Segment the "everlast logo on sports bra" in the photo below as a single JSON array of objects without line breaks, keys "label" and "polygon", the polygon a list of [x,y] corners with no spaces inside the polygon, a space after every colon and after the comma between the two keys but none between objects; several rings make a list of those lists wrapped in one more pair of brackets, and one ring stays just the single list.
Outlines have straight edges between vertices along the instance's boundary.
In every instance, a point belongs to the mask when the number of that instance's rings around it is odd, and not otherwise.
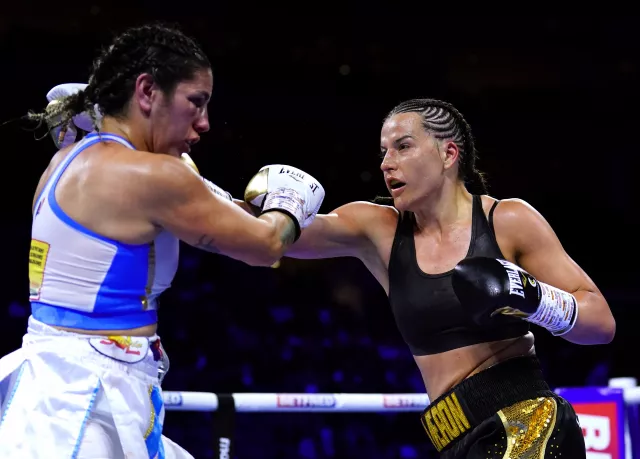
[{"label": "everlast logo on sports bra", "polygon": [[440,451],[470,428],[470,424],[459,403],[455,391],[441,400],[435,405],[430,407],[423,413],[422,420],[423,425],[428,435],[436,449]]},{"label": "everlast logo on sports bra", "polygon": [[497,259],[506,269],[507,275],[508,273],[510,291],[509,292],[510,294],[517,295],[525,299],[524,287],[521,280],[519,271],[513,268],[513,266],[510,262],[503,260]]}]

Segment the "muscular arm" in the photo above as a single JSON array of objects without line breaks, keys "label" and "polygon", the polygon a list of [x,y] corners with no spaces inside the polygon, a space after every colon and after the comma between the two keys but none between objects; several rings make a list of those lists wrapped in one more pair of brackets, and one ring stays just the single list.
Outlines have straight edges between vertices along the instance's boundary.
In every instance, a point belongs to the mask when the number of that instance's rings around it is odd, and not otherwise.
[{"label": "muscular arm", "polygon": [[513,254],[514,260],[517,264],[541,281],[573,294],[577,300],[579,309],[577,321],[573,329],[562,337],[571,342],[578,344],[602,344],[609,343],[615,335],[615,321],[606,300],[593,281],[585,272],[565,251],[554,231],[542,215],[526,202],[519,200],[504,200],[497,207],[494,216],[496,234],[500,235],[506,246],[504,252]]},{"label": "muscular arm", "polygon": [[210,192],[206,185],[179,160],[165,155],[158,155],[150,163],[150,169],[146,179],[148,180],[145,205],[150,219],[155,224],[168,230],[180,239],[193,246],[210,252],[219,253],[255,266],[269,266],[282,257],[287,247],[292,244],[295,236],[295,225],[290,217],[277,211],[267,213],[257,218],[249,214],[233,203]]},{"label": "muscular arm", "polygon": [[364,251],[371,246],[370,235],[367,226],[380,211],[380,206],[365,202],[354,202],[342,206],[327,214],[318,214],[312,224],[303,231],[300,239],[287,250],[285,256],[302,259],[318,259],[351,256],[361,258]]},{"label": "muscular arm", "polygon": [[248,204],[245,201],[233,198],[233,203],[235,204],[243,210],[250,215],[254,215]]}]

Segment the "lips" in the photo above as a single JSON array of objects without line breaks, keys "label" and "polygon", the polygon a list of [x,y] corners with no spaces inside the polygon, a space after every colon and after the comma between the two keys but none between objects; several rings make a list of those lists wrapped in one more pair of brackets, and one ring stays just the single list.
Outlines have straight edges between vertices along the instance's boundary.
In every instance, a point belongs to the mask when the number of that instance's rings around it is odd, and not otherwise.
[{"label": "lips", "polygon": [[406,185],[400,182],[391,188],[391,194],[394,198],[400,195],[404,190],[406,186]]},{"label": "lips", "polygon": [[391,192],[394,196],[400,193],[404,188],[406,184],[403,182],[397,179],[393,178],[388,178],[387,181],[388,188],[389,188]]}]

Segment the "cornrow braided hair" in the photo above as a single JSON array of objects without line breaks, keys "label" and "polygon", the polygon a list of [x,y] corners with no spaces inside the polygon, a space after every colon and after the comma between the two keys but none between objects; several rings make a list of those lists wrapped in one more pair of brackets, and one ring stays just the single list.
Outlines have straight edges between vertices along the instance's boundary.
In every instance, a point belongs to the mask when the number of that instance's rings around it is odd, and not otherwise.
[{"label": "cornrow braided hair", "polygon": [[84,90],[49,104],[42,114],[30,112],[26,117],[30,120],[46,123],[50,129],[70,122],[75,115],[87,111],[91,116],[97,129],[95,109],[97,107],[103,116],[121,116],[125,110],[132,95],[137,77],[145,72],[151,74],[155,82],[165,93],[170,94],[179,82],[193,78],[195,71],[212,68],[208,58],[195,41],[174,27],[158,24],[150,24],[128,29],[115,38],[110,46],[102,51],[93,63],[88,85]]},{"label": "cornrow braided hair", "polygon": [[[456,143],[459,150],[459,176],[465,183],[471,193],[478,194],[487,194],[487,187],[484,174],[476,168],[477,153],[471,128],[462,115],[452,104],[435,99],[411,99],[401,103],[391,110],[384,121],[397,114],[413,112],[420,114],[424,129],[439,140],[450,140]],[[375,202],[387,204],[394,201],[388,198],[376,198]]]}]

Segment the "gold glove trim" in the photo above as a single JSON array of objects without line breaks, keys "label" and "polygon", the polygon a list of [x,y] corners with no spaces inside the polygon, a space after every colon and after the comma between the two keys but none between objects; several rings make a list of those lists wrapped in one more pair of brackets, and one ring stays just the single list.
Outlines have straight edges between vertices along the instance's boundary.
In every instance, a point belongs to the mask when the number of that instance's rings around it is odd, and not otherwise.
[{"label": "gold glove trim", "polygon": [[256,174],[250,181],[247,186],[244,193],[244,198],[245,202],[249,203],[253,203],[255,199],[262,195],[265,195],[268,188],[268,169],[264,169]]}]

